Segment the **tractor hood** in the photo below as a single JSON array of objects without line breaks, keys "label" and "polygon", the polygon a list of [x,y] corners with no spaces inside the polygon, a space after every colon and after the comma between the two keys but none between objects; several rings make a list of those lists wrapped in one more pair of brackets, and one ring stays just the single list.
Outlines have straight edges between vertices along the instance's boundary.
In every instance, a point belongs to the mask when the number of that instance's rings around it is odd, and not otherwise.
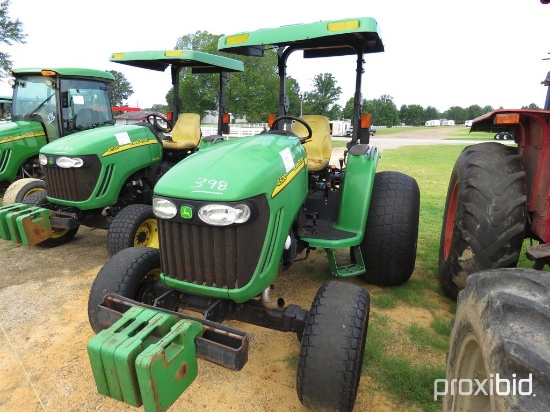
[{"label": "tractor hood", "polygon": [[13,121],[0,124],[0,145],[10,143],[26,141],[28,139],[35,139],[32,141],[36,142],[35,138],[39,138],[43,139],[45,144],[45,133],[43,127],[39,122],[29,121]]},{"label": "tractor hood", "polygon": [[125,125],[123,126],[110,126],[97,128],[79,132],[65,137],[48,144],[41,149],[40,153],[46,155],[84,155],[95,154],[100,157],[104,157],[138,147],[149,145],[160,145],[155,135],[147,127],[136,125]]},{"label": "tractor hood", "polygon": [[266,133],[255,136],[220,142],[209,148],[202,150],[183,160],[164,175],[156,185],[154,190],[156,195],[196,200],[236,201],[263,194],[270,198],[277,196],[299,173],[306,173],[306,158],[305,151],[297,138],[283,135]]}]

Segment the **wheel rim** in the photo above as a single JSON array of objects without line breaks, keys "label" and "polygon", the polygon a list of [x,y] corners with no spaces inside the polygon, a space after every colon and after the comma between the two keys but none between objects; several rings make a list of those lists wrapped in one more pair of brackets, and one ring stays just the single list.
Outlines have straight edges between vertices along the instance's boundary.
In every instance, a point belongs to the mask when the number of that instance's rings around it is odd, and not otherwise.
[{"label": "wheel rim", "polygon": [[154,300],[167,290],[166,286],[161,282],[160,277],[161,270],[158,268],[148,272],[138,286],[138,290],[136,294],[136,300],[144,303],[150,305],[154,304]]},{"label": "wheel rim", "polygon": [[[460,386],[460,381],[464,379],[471,383],[473,393],[469,394],[470,388],[465,389],[458,386],[454,388],[454,394],[451,411],[474,411],[491,410],[490,405],[490,387],[485,385],[483,387],[486,393],[481,389],[477,395],[472,395],[478,390],[475,379],[479,382],[489,378],[489,374],[484,364],[482,350],[474,334],[470,332],[466,334],[460,345],[457,362],[457,374],[451,378]],[[485,383],[489,383],[489,380]]]},{"label": "wheel rim", "polygon": [[24,198],[28,197],[30,194],[34,193],[45,190],[42,188],[34,188],[32,189],[31,189],[27,192],[25,193]]},{"label": "wheel rim", "polygon": [[458,187],[458,182],[454,183],[447,210],[447,214],[445,223],[444,244],[444,259],[447,260],[450,252],[454,230],[456,211],[457,207]]},{"label": "wheel rim", "polygon": [[134,246],[143,246],[157,248],[159,247],[158,232],[158,227],[156,219],[147,219],[139,226],[134,237]]},{"label": "wheel rim", "polygon": [[63,229],[57,230],[59,229],[53,229],[51,238],[54,239],[60,238],[62,237],[68,233],[69,229]]}]

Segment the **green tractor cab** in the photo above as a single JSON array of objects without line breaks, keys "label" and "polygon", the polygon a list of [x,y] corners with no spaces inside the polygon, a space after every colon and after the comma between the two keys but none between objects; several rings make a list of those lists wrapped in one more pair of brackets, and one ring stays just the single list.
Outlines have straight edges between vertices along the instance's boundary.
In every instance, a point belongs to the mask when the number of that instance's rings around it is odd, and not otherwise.
[{"label": "green tractor cab", "polygon": [[[165,50],[140,52],[114,53],[110,61],[151,70],[164,71],[170,67],[174,89],[173,110],[178,116],[172,120],[160,113],[150,113],[142,123],[105,128],[87,127],[81,132],[50,143],[40,149],[39,160],[45,180],[46,189],[26,195],[23,203],[28,204],[28,210],[6,213],[2,225],[12,227],[8,232],[17,235],[0,235],[1,238],[28,245],[57,246],[66,243],[74,237],[81,225],[108,230],[108,248],[111,255],[128,246],[147,246],[158,247],[157,224],[151,205],[154,185],[166,172],[181,160],[197,151],[199,147],[207,147],[223,139],[222,132],[228,132],[228,124],[222,122],[223,118],[228,118],[224,92],[229,72],[243,72],[243,62],[225,57],[188,50]],[[202,137],[200,127],[200,115],[195,113],[181,113],[182,102],[178,94],[180,74],[184,68],[190,68],[192,73],[218,74],[219,78],[219,112],[218,135]],[[38,213],[49,218],[27,219],[27,225],[17,224],[20,214],[48,209],[52,214]],[[81,109],[74,122],[78,128],[82,111],[91,109]],[[41,230],[42,236],[36,236],[37,229],[50,226],[50,230]],[[66,98],[72,108],[75,96]],[[80,96],[84,104],[88,98]]]},{"label": "green tractor cab", "polygon": [[[98,360],[96,345],[119,330],[119,318],[130,324],[135,318],[127,313],[133,306],[182,317],[181,310],[196,312],[196,316],[186,319],[200,324],[204,333],[186,341],[196,346],[197,356],[236,370],[243,366],[233,359],[247,359],[249,335],[232,331],[233,340],[221,343],[215,334],[209,341],[210,322],[220,326],[224,320],[233,319],[280,331],[295,333],[301,344],[296,383],[298,398],[310,409],[352,411],[355,401],[362,368],[368,325],[370,302],[369,293],[362,287],[344,279],[356,275],[370,283],[396,285],[407,281],[414,270],[419,216],[419,189],[415,179],[398,172],[375,172],[381,154],[369,142],[369,116],[362,113],[361,84],[365,54],[384,51],[375,19],[366,17],[294,25],[224,36],[219,39],[219,51],[260,57],[267,53],[277,53],[280,85],[278,114],[270,124],[270,130],[254,136],[232,140],[199,152],[177,164],[160,179],[154,188],[153,209],[158,221],[160,248],[127,248],[111,257],[100,270],[91,288],[88,305],[89,321],[97,335],[88,346],[93,367],[109,375],[109,364]],[[347,152],[337,165],[331,165],[332,144],[328,118],[320,115],[291,116],[288,112],[286,81],[287,58],[295,51],[303,52],[303,58],[357,56],[357,61],[349,73],[356,73],[354,132]],[[308,311],[273,294],[279,272],[306,258],[315,247],[325,249],[332,275],[343,280],[330,280],[321,285]],[[95,379],[102,392],[123,401],[116,388],[137,386],[119,374],[106,391],[103,379]],[[170,388],[171,371],[168,367],[154,378],[149,375],[139,382],[139,388],[157,387],[163,382]],[[141,393],[146,410],[163,410],[169,402],[150,407],[151,399],[147,393]],[[144,364],[136,360],[124,363],[132,374]],[[219,362],[209,357],[222,354],[229,362]],[[335,252],[345,250],[343,263],[341,254]]]},{"label": "green tractor cab", "polygon": [[[83,130],[105,126],[110,126],[114,124],[108,92],[108,86],[114,79],[110,73],[98,70],[78,68],[21,68],[12,70],[8,82],[13,88],[12,98],[1,100],[11,103],[10,116],[12,122],[0,122],[0,188],[4,191],[3,200],[4,205],[22,201],[27,194],[44,189],[43,174],[38,158],[40,149],[48,143]],[[93,110],[94,118],[85,119],[84,112]],[[7,113],[2,105],[0,117],[4,118]]]}]

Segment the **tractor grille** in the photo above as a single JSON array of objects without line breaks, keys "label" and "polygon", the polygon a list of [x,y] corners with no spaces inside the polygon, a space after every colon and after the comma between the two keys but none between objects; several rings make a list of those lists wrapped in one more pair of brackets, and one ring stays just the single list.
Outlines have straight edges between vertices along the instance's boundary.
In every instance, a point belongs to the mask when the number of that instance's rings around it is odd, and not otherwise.
[{"label": "tractor grille", "polygon": [[5,173],[8,163],[11,152],[11,150],[0,150],[0,174]]},{"label": "tractor grille", "polygon": [[265,239],[269,217],[267,201],[264,196],[254,198],[258,205],[259,215],[253,222],[239,225],[222,227],[203,224],[192,224],[179,221],[159,219],[159,234],[161,257],[161,265],[164,275],[179,280],[196,284],[215,287],[232,289],[245,286],[250,280],[256,269]]},{"label": "tractor grille", "polygon": [[52,165],[43,166],[44,175],[47,185],[47,192],[49,197],[71,201],[83,201],[88,199],[91,195],[97,183],[101,170],[101,164],[98,158],[94,156],[87,156],[87,163],[86,167],[76,168],[63,168]]}]

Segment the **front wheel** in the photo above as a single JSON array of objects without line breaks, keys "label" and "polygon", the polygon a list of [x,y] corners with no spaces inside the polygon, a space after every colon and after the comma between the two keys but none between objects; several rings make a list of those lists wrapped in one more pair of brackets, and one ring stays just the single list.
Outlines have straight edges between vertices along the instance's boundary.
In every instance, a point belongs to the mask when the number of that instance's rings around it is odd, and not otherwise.
[{"label": "front wheel", "polygon": [[366,270],[365,274],[361,275],[362,279],[369,283],[387,286],[399,285],[407,281],[411,276],[415,266],[419,220],[420,198],[419,186],[414,178],[399,172],[388,171],[376,173],[373,188],[365,230],[364,236],[360,246]]},{"label": "front wheel", "polygon": [[[51,237],[37,244],[36,246],[48,248],[60,246],[67,243],[72,240],[78,231],[79,225],[75,228],[69,229],[61,229],[53,228]],[[45,207],[47,208],[48,203],[46,199],[47,194],[46,190],[40,190],[30,194],[21,202],[30,206]]]},{"label": "front wheel", "polygon": [[324,284],[317,292],[308,315],[301,343],[296,385],[298,396],[303,405],[317,411],[352,411],[356,397],[362,368],[368,325],[370,306],[370,296],[362,287],[342,282],[332,281]]},{"label": "front wheel", "polygon": [[446,370],[446,379],[434,381],[434,396],[443,396],[443,411],[545,411],[550,403],[550,312],[547,305],[550,300],[550,273],[531,269],[492,269],[475,273],[468,277],[465,289],[459,293],[455,320],[451,334]]},{"label": "front wheel", "polygon": [[106,294],[115,293],[124,297],[151,305],[155,299],[167,290],[160,280],[160,253],[158,249],[143,247],[136,247],[122,250],[110,258],[99,271],[91,287],[88,302],[88,316],[91,327],[97,333],[106,327],[101,323],[98,316],[98,307],[103,301]]},{"label": "front wheel", "polygon": [[446,294],[454,299],[464,286],[467,277],[472,273],[482,270],[494,268],[516,267],[523,243],[526,220],[526,178],[517,149],[499,143],[489,142],[466,147],[456,161],[450,178],[446,200],[441,232],[439,252],[439,276],[442,287]]},{"label": "front wheel", "polygon": [[46,190],[46,184],[43,180],[34,178],[25,178],[14,181],[7,189],[4,194],[3,199],[3,205],[7,205],[15,203],[21,203],[28,196],[33,193]]},{"label": "front wheel", "polygon": [[153,212],[152,206],[143,204],[134,204],[126,207],[119,212],[113,219],[108,231],[107,244],[110,256],[112,256],[121,250],[130,247],[140,246],[157,248],[159,247],[158,230],[157,220]]}]

